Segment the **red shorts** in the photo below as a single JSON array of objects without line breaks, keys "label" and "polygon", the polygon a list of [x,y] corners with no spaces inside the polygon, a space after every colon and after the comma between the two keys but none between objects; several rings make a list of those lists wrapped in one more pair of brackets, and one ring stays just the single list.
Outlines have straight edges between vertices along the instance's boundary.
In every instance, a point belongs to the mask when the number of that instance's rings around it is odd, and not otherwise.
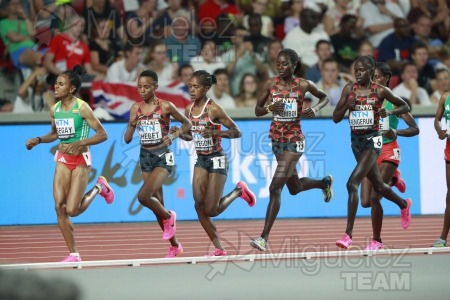
[{"label": "red shorts", "polygon": [[450,162],[450,142],[448,139],[446,142],[446,146],[444,152],[444,157],[447,162]]},{"label": "red shorts", "polygon": [[77,155],[70,155],[61,153],[57,150],[55,156],[55,161],[64,164],[71,172],[79,165],[83,165],[90,166],[91,164],[91,153],[89,152],[84,152],[83,154]]},{"label": "red shorts", "polygon": [[377,164],[381,164],[383,162],[390,162],[398,166],[400,164],[401,156],[400,148],[398,144],[397,140],[395,140],[391,142],[383,145],[381,153],[378,158],[377,160]]}]

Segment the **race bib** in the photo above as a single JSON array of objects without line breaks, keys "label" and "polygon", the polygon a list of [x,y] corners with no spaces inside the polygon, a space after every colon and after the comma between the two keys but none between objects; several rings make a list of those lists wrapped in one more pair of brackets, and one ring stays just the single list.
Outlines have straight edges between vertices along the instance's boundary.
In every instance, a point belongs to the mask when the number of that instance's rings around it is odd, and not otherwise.
[{"label": "race bib", "polygon": [[213,169],[225,169],[226,167],[226,157],[224,156],[217,156],[210,159],[213,161]]},{"label": "race bib", "polygon": [[386,118],[380,118],[380,131],[389,131],[390,127],[389,121],[389,117],[384,117]]},{"label": "race bib", "polygon": [[197,151],[209,151],[213,149],[213,142],[212,137],[206,138],[203,137],[201,133],[197,132],[196,133],[192,133],[194,142],[195,143],[195,147]]},{"label": "race bib", "polygon": [[297,141],[296,144],[297,144],[296,151],[298,153],[304,153],[305,149],[305,139],[300,140],[302,141]]},{"label": "race bib", "polygon": [[[274,121],[283,122],[290,122],[295,121],[298,115],[298,104],[296,100],[298,100],[295,98],[286,98],[288,99],[278,100],[284,102],[285,106],[283,111],[276,113],[274,113]],[[275,100],[274,103],[276,102]]]},{"label": "race bib", "polygon": [[56,119],[55,122],[57,133],[59,139],[69,139],[75,137],[75,130],[74,119],[72,118],[69,118],[65,119]]},{"label": "race bib", "polygon": [[366,111],[353,111],[349,113],[349,119],[351,128],[355,130],[367,129],[371,129],[373,127],[374,123],[374,113],[371,109]]},{"label": "race bib", "polygon": [[400,148],[394,148],[393,151],[393,155],[389,158],[397,160],[401,160],[401,153]]},{"label": "race bib", "polygon": [[373,144],[374,144],[374,148],[379,149],[381,149],[383,145],[382,138],[382,136],[376,136],[372,138]]},{"label": "race bib", "polygon": [[161,128],[159,121],[154,119],[149,119],[151,120],[140,120],[139,123],[138,130],[140,138],[141,144],[146,145],[153,144],[157,144],[161,142],[162,141],[162,137]]},{"label": "race bib", "polygon": [[165,152],[166,165],[169,166],[174,166],[174,157],[172,152],[167,152],[166,154]]},{"label": "race bib", "polygon": [[82,155],[87,166],[91,166],[92,165],[91,154],[90,152],[83,152]]}]

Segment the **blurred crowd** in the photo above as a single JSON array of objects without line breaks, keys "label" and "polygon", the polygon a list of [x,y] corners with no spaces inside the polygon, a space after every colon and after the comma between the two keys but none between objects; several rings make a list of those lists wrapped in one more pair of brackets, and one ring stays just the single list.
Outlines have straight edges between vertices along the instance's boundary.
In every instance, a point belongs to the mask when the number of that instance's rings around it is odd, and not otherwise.
[{"label": "blurred crowd", "polygon": [[159,75],[159,88],[174,86],[174,82],[186,84],[193,72],[201,69],[216,74],[218,82],[209,92],[209,96],[225,108],[254,107],[262,84],[268,79],[277,75],[276,58],[282,48],[291,48],[298,53],[302,63],[301,77],[313,81],[329,95],[331,106],[336,105],[345,84],[354,80],[352,64],[359,55],[373,55],[376,60],[388,63],[394,71],[390,86],[396,94],[409,100],[412,105],[434,105],[443,93],[450,90],[450,54],[449,33],[450,23],[449,0],[219,0],[60,0],[56,1],[36,0],[1,0],[0,25],[0,49],[2,57],[1,70],[9,74],[16,72],[20,78],[15,99],[1,99],[0,106],[1,111],[30,112],[48,109],[55,101],[51,87],[58,74],[80,63],[86,69],[82,99],[89,101],[89,86],[94,81],[134,84],[141,71],[151,69]]}]

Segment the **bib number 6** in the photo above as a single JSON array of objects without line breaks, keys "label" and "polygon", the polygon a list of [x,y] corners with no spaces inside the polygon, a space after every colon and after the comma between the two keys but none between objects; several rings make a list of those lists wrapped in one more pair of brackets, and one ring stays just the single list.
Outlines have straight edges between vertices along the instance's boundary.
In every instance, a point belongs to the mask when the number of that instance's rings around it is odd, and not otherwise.
[{"label": "bib number 6", "polygon": [[374,144],[374,148],[378,148],[376,149],[382,148],[383,145],[382,140],[382,136],[376,136],[372,138],[373,144]]}]

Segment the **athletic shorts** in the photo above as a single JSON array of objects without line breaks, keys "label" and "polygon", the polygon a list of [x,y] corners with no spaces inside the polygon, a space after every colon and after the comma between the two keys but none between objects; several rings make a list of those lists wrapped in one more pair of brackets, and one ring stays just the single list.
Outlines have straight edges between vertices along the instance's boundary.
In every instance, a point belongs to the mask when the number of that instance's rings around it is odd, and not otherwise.
[{"label": "athletic shorts", "polygon": [[91,166],[91,153],[89,152],[85,152],[79,155],[70,155],[61,153],[58,151],[56,151],[54,160],[63,164],[72,172],[77,166],[82,165]]},{"label": "athletic shorts", "polygon": [[383,145],[382,141],[382,137],[380,132],[373,132],[368,134],[362,135],[356,135],[351,132],[351,146],[353,153],[356,159],[363,151],[367,150],[371,150],[375,151],[379,156]]},{"label": "athletic shorts", "polygon": [[174,158],[173,154],[168,147],[162,147],[157,149],[151,150],[146,149],[141,147],[140,150],[140,164],[142,172],[152,172],[155,168],[160,167],[166,169],[169,173],[172,173],[174,166]]},{"label": "athletic shorts", "polygon": [[306,139],[302,138],[303,139],[297,142],[280,142],[272,140],[272,152],[273,152],[275,156],[280,156],[282,155],[284,151],[300,154],[300,156],[304,153],[305,149],[305,140]]},{"label": "athletic shorts", "polygon": [[450,163],[450,142],[448,139],[446,142],[446,145],[444,153],[444,157],[447,163]]},{"label": "athletic shorts", "polygon": [[198,154],[197,156],[197,160],[195,164],[195,168],[196,167],[202,168],[208,171],[208,173],[218,173],[227,176],[228,172],[228,167],[229,167],[227,155],[223,152],[222,151],[214,153],[207,155],[202,155]]},{"label": "athletic shorts", "polygon": [[401,157],[401,152],[397,140],[395,140],[391,142],[383,145],[381,153],[377,160],[377,164],[381,164],[383,162],[390,162],[396,165],[397,167],[400,163]]}]

